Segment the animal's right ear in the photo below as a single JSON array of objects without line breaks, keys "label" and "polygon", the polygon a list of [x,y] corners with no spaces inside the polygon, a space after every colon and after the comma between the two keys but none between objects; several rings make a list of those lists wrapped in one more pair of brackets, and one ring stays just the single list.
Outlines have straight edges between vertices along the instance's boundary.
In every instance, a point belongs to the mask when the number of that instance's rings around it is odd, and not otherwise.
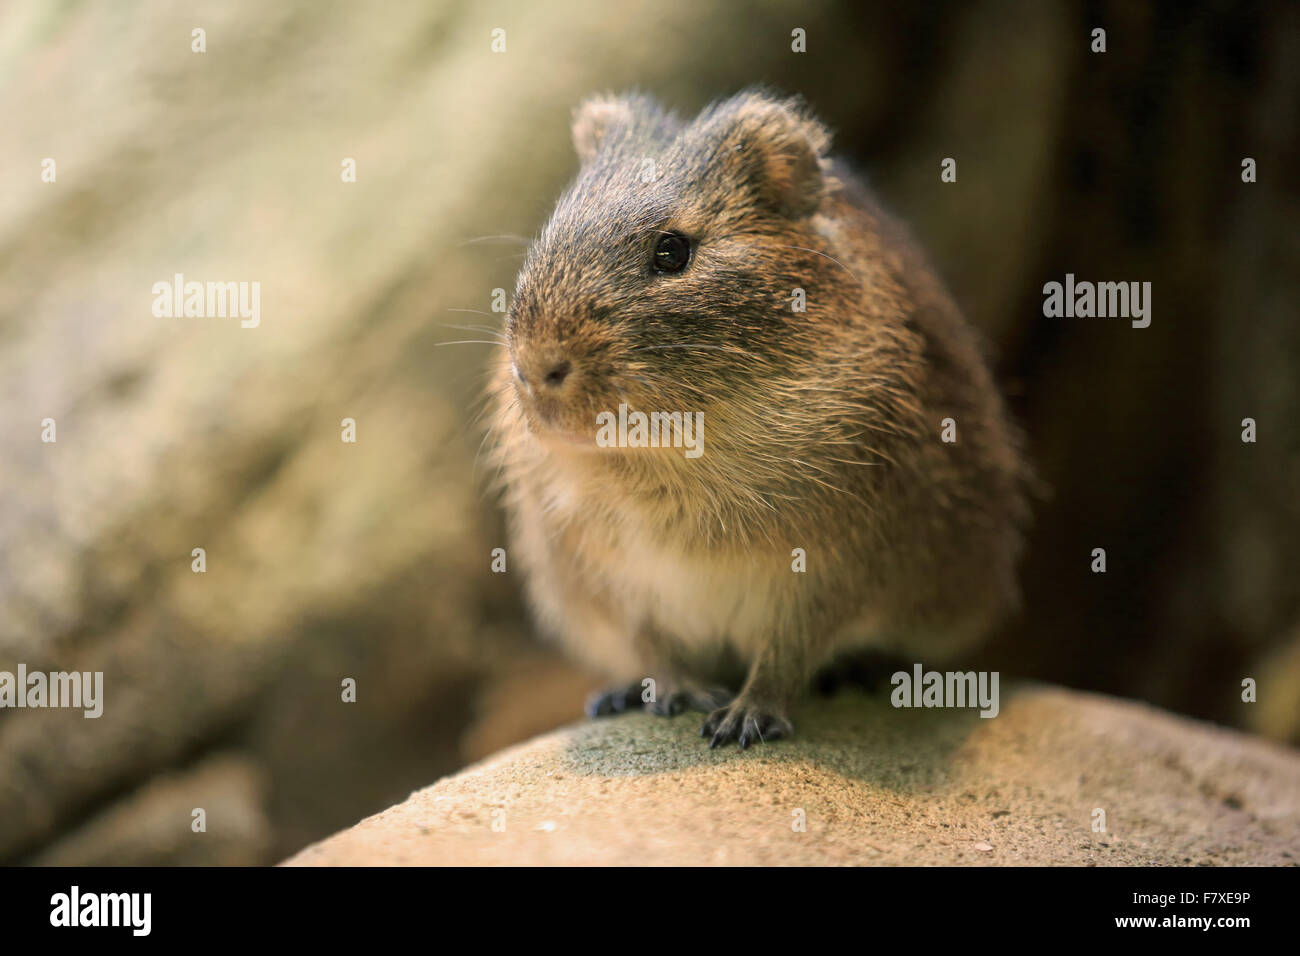
[{"label": "animal's right ear", "polygon": [[576,152],[581,163],[585,164],[594,157],[606,139],[610,130],[616,126],[634,122],[635,114],[632,103],[627,99],[609,95],[601,95],[586,99],[573,111],[572,136]]},{"label": "animal's right ear", "polygon": [[826,155],[830,142],[829,131],[808,113],[800,99],[777,100],[765,95],[743,93],[722,105],[718,115],[726,130],[724,142],[730,145],[737,171],[770,203],[787,214],[796,217],[811,215],[820,205],[824,196],[838,185],[828,173]]}]

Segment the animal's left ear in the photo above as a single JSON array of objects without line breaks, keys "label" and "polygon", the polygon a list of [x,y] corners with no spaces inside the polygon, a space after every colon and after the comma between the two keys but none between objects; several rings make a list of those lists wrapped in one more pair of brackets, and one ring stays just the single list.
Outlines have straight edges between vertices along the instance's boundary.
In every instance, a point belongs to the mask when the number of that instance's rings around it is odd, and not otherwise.
[{"label": "animal's left ear", "polygon": [[824,126],[810,115],[799,99],[778,100],[756,95],[744,95],[729,103],[728,131],[724,141],[732,162],[739,163],[745,178],[751,181],[760,195],[780,211],[794,218],[805,217],[815,212],[835,182],[826,173],[830,134]]},{"label": "animal's left ear", "polygon": [[575,150],[581,163],[588,163],[596,154],[612,129],[619,126],[631,126],[636,120],[635,106],[630,98],[606,95],[587,98],[573,111],[572,134]]}]

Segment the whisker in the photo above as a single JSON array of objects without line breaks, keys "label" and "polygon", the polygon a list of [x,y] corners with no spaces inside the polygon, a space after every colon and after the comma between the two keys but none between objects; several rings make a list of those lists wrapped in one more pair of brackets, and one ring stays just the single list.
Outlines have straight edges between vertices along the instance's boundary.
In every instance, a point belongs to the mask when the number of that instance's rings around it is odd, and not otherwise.
[{"label": "whisker", "polygon": [[785,248],[809,252],[823,257],[833,262],[841,268],[861,286],[862,282],[850,269],[837,259],[827,254],[815,249],[791,245],[779,244],[772,245],[777,248]]},{"label": "whisker", "polygon": [[509,234],[504,234],[500,235],[489,235],[473,237],[456,244],[458,247],[486,242],[515,242],[525,244],[529,244],[532,240],[527,237]]},{"label": "whisker", "polygon": [[679,348],[692,349],[717,350],[754,358],[755,354],[736,346],[714,345],[699,343],[686,343],[684,344],[674,344],[636,347],[628,351],[634,352],[652,350],[675,349]]},{"label": "whisker", "polygon": [[471,326],[440,323],[442,327],[472,332],[480,332],[496,336],[503,341],[505,341],[505,335],[498,330],[488,326]]}]

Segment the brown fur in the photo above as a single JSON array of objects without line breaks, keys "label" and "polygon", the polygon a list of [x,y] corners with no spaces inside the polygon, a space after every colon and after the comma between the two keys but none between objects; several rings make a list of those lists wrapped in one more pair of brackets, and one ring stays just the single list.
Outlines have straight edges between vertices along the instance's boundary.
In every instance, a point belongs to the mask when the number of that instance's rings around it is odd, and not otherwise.
[{"label": "brown fur", "polygon": [[[921,253],[862,185],[826,156],[830,135],[797,103],[749,91],[714,105],[686,124],[644,97],[598,98],[579,109],[573,126],[582,170],[527,255],[507,322],[507,344],[494,375],[494,442],[512,534],[512,554],[543,627],[573,652],[627,683],[655,677],[661,712],[725,702],[725,695],[701,690],[728,657],[748,667],[739,698],[711,715],[704,728],[715,744],[738,738],[741,744],[790,732],[785,715],[817,666],[848,645],[874,645],[927,662],[972,645],[1016,600],[1014,567],[1021,545],[1026,467],[976,339]],[[690,460],[679,449],[594,448],[596,415],[622,403],[643,411],[703,411],[706,451]],[[652,251],[664,232],[680,232],[693,241],[692,261],[680,274],[657,274]],[[602,711],[638,703],[636,683],[597,704]],[[538,385],[548,370],[567,361],[570,373],[556,389]],[[957,443],[940,441],[941,419],[956,419]],[[807,552],[807,573],[791,571],[794,548]],[[794,288],[807,291],[806,312],[790,308]],[[647,158],[658,167],[654,182],[639,178]]]}]

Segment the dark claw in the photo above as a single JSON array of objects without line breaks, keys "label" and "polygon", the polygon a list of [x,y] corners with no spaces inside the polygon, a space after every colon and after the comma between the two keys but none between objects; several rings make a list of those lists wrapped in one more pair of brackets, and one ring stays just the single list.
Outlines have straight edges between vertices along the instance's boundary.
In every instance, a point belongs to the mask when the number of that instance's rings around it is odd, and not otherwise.
[{"label": "dark claw", "polygon": [[615,715],[640,705],[642,688],[639,683],[592,694],[586,701],[585,712],[589,718],[595,718]]},{"label": "dark claw", "polygon": [[646,710],[661,716],[673,717],[690,710],[708,713],[729,703],[733,697],[730,692],[721,688],[709,688],[704,690],[690,689],[671,692],[657,701],[646,705]]},{"label": "dark claw", "polygon": [[755,743],[773,741],[790,735],[794,731],[791,723],[784,716],[770,713],[739,701],[712,712],[701,727],[701,737],[711,737],[709,747],[713,749],[734,739],[742,750]]},{"label": "dark claw", "polygon": [[685,711],[689,705],[688,695],[683,692],[671,692],[666,696],[646,705],[646,710],[660,716],[673,717]]}]

